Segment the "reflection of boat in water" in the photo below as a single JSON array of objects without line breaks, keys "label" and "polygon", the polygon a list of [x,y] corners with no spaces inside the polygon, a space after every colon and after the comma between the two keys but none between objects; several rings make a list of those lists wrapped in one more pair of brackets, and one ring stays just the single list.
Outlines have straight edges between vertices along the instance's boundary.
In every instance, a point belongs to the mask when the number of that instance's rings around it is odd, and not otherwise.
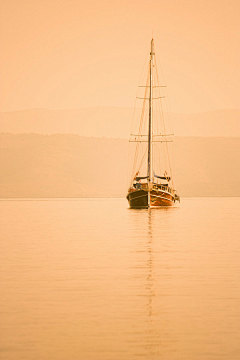
[{"label": "reflection of boat in water", "polygon": [[145,309],[142,307],[142,313],[144,316],[144,326],[143,330],[144,334],[141,344],[138,344],[139,349],[141,349],[141,354],[144,359],[158,359],[161,347],[161,326],[158,328],[158,313],[159,289],[157,288],[158,280],[156,270],[156,263],[155,259],[156,255],[154,251],[154,241],[156,238],[154,232],[154,212],[149,208],[145,214],[142,214],[142,224],[141,228],[145,241],[141,242],[141,246],[138,250],[137,254],[139,255],[138,262],[139,266],[138,270],[142,276],[141,281],[142,285],[139,289],[139,295],[144,295],[145,301],[143,302]]},{"label": "reflection of boat in water", "polygon": [[[140,119],[140,126],[136,135],[132,134],[131,142],[136,142],[136,147],[134,159],[133,170],[131,181],[127,196],[130,208],[146,208],[162,206],[172,206],[176,201],[180,201],[180,197],[174,189],[169,158],[167,143],[173,141],[167,137],[174,134],[166,134],[161,101],[162,96],[157,96],[154,92],[159,92],[161,87],[166,87],[158,85],[158,77],[156,67],[153,38],[152,38],[150,57],[148,79],[145,88],[145,94],[143,98],[144,102]],[[146,99],[148,102],[148,120],[146,124],[146,134],[143,134],[144,130],[144,117],[146,113],[145,109]],[[155,115],[153,104],[158,98],[160,103]],[[160,117],[162,130],[159,128],[155,119],[156,114]],[[155,164],[158,171],[162,171],[162,175],[155,175],[154,170]],[[165,166],[163,159],[164,155],[169,164],[168,169]],[[140,145],[146,146],[140,157]],[[161,145],[165,146],[162,152],[160,149]],[[147,163],[143,166],[146,159]],[[140,173],[144,171],[142,175]]]}]

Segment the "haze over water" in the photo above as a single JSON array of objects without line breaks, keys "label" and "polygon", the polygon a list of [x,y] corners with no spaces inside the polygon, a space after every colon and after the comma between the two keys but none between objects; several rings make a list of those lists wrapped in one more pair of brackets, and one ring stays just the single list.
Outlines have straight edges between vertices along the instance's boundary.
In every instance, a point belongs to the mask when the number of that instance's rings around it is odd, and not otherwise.
[{"label": "haze over water", "polygon": [[1,212],[0,306],[1,310],[1,360],[25,359],[80,360],[162,359],[167,360],[227,359],[236,360],[240,358],[240,281],[240,265],[239,218],[240,198],[184,198],[179,207],[147,210],[129,210],[125,199],[112,199],[6,200],[0,202]]}]

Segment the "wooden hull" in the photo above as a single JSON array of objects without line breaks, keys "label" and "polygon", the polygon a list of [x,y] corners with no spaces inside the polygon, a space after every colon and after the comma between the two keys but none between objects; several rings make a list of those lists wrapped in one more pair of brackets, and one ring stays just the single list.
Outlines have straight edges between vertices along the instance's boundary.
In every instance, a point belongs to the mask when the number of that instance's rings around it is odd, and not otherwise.
[{"label": "wooden hull", "polygon": [[151,207],[172,206],[174,205],[174,199],[173,195],[163,190],[160,191],[156,190],[151,190],[150,193],[150,206],[148,204],[148,191],[146,190],[141,190],[143,189],[134,191],[128,193],[127,197],[129,204],[130,208],[146,208]]}]

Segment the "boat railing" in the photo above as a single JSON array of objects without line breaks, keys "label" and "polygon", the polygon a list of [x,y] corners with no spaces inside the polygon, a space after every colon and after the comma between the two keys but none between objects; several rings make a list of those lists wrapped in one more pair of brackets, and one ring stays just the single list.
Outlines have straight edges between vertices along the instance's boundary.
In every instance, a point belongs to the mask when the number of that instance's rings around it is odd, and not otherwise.
[{"label": "boat railing", "polygon": [[158,185],[154,185],[155,190],[156,189],[165,190],[167,189],[169,190],[171,189],[167,186],[169,185],[162,185],[156,184]]},{"label": "boat railing", "polygon": [[[157,190],[161,190],[166,191],[173,195],[177,194],[176,190],[173,189],[167,185],[153,184],[153,189]],[[147,190],[148,188],[148,183],[135,183],[137,184],[133,184],[128,190],[130,192],[139,190],[144,189],[142,190]]]}]

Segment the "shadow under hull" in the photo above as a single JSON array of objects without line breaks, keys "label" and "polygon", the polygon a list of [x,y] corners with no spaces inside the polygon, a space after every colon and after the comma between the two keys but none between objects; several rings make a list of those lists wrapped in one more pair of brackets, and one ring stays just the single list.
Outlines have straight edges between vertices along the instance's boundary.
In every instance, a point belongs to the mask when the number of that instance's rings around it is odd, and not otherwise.
[{"label": "shadow under hull", "polygon": [[146,190],[141,190],[143,189],[134,191],[128,193],[127,198],[130,208],[143,208],[167,206],[173,206],[174,204],[174,199],[173,195],[165,191],[161,190],[162,191],[151,190],[150,193],[150,207],[148,204],[148,191]]}]

